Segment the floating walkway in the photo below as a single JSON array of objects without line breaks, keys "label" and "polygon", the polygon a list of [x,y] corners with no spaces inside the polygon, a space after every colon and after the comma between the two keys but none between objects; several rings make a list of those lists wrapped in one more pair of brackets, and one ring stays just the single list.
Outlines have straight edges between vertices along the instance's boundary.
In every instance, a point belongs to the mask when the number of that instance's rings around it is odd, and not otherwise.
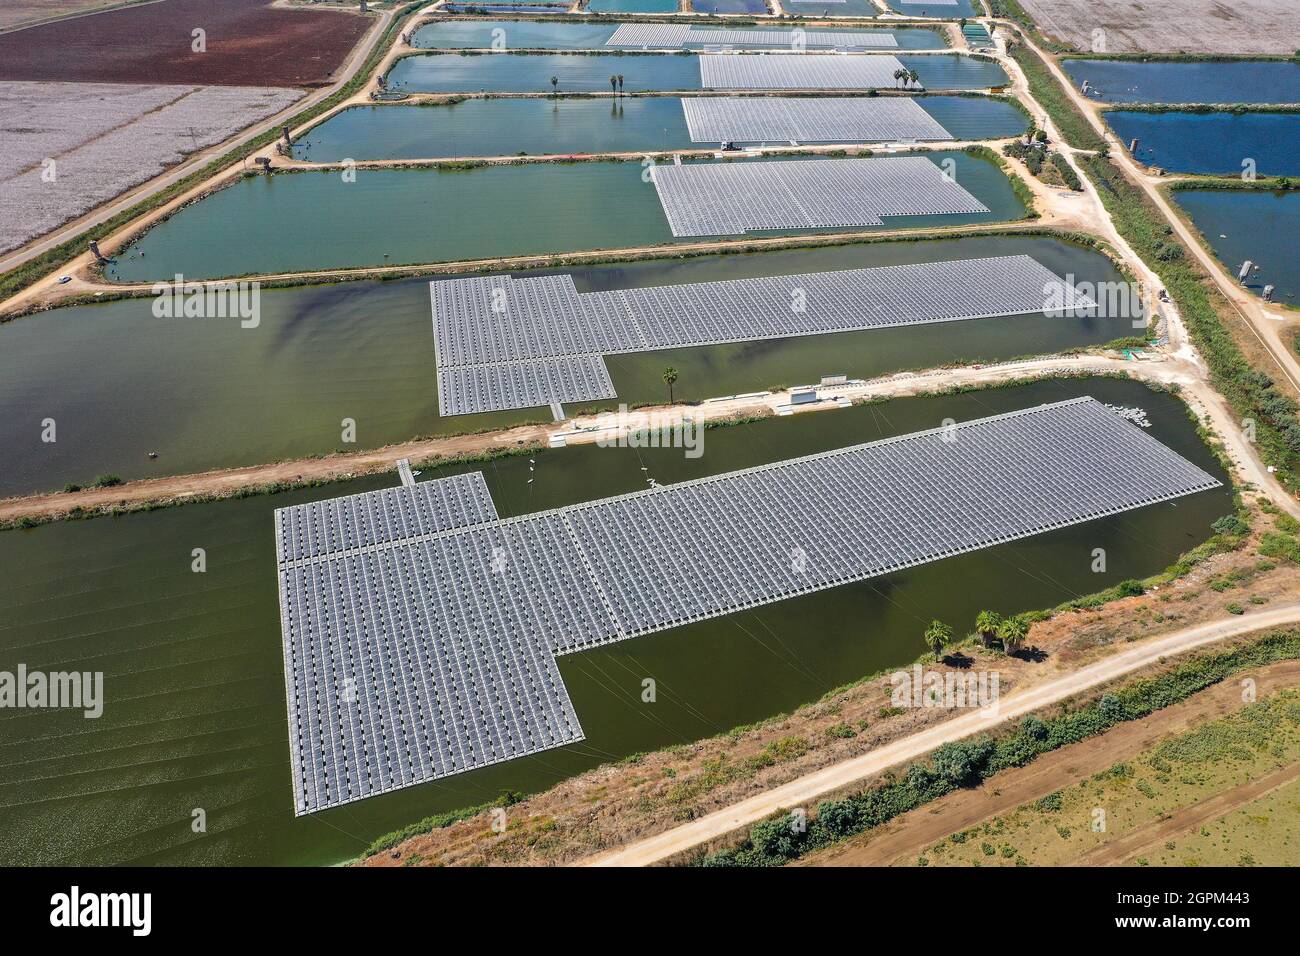
[{"label": "floating walkway", "polygon": [[783,160],[755,162],[693,163],[650,167],[650,174],[674,237],[735,235],[755,231],[815,229],[883,225],[883,216],[928,216],[985,213],[990,209],[925,157]]},{"label": "floating walkway", "polygon": [[783,30],[700,27],[678,24],[622,23],[604,44],[615,47],[649,49],[681,49],[689,47],[720,46],[747,48],[891,49],[899,48],[897,40],[891,32],[800,29]]},{"label": "floating walkway", "polygon": [[1055,308],[1069,314],[1094,307],[1096,303],[1028,255],[1018,255],[585,293],[578,293],[569,274],[515,279],[507,275],[431,281],[430,293],[440,414],[446,416],[616,397],[602,357],[606,355],[1035,313]]},{"label": "floating walkway", "polygon": [[707,54],[699,56],[702,89],[751,90],[862,90],[895,87],[899,82],[895,77],[895,71],[903,69],[901,61],[892,56],[844,56],[831,54],[781,55],[748,55]]},{"label": "floating walkway", "polygon": [[693,142],[771,142],[828,143],[892,142],[954,139],[952,135],[912,98],[865,98],[717,97],[698,97],[681,100],[690,137]]},{"label": "floating walkway", "polygon": [[1085,397],[788,461],[506,520],[495,517],[480,473],[280,509],[275,520],[295,812],[309,813],[581,740],[584,735],[555,665],[555,656],[752,608],[1217,487],[1219,482],[1092,398]]}]

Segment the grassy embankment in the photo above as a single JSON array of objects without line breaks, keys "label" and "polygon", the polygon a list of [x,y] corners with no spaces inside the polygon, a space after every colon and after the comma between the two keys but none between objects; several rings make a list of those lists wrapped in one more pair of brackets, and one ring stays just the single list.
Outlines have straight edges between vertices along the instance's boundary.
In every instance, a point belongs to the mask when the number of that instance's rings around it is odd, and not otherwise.
[{"label": "grassy embankment", "polygon": [[1034,98],[1048,111],[1061,134],[1072,147],[1097,151],[1092,155],[1078,155],[1078,162],[1093,183],[1119,232],[1159,277],[1179,309],[1192,341],[1209,366],[1212,383],[1242,420],[1254,423],[1256,442],[1266,463],[1275,467],[1278,480],[1294,494],[1297,473],[1300,469],[1300,426],[1296,402],[1277,391],[1270,376],[1251,366],[1220,316],[1229,314],[1231,306],[1218,291],[1212,280],[1187,252],[1160,211],[1110,158],[1107,144],[1073,103],[1037,54],[1020,42],[1012,53],[1025,72]]},{"label": "grassy embankment", "polygon": [[1300,633],[1293,631],[1269,635],[1229,651],[1196,656],[1162,676],[1135,680],[1080,707],[1046,719],[1030,714],[1013,731],[941,745],[929,759],[914,763],[900,776],[850,797],[819,803],[815,814],[796,827],[787,814],[755,825],[739,847],[714,853],[698,862],[707,866],[778,866],[846,838],[870,830],[961,787],[976,786],[995,777],[1000,771],[1027,765],[1040,755],[1099,735],[1121,723],[1141,719],[1242,671],[1300,657]]}]

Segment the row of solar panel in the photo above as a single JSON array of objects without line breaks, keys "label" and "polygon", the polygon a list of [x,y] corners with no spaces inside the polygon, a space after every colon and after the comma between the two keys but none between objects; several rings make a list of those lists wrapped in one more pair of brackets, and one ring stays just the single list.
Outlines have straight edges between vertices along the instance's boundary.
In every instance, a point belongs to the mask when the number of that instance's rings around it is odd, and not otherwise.
[{"label": "row of solar panel", "polygon": [[703,55],[699,57],[702,90],[865,90],[886,88],[898,85],[895,73],[904,69],[902,62],[893,56],[875,55],[844,56],[833,54],[809,54],[803,55]]},{"label": "row of solar panel", "polygon": [[665,49],[710,46],[756,47],[893,49],[898,47],[896,36],[888,32],[828,30],[757,30],[699,27],[682,24],[622,23],[605,42],[608,46]]},{"label": "row of solar panel", "polygon": [[493,520],[497,514],[481,473],[473,472],[433,482],[307,503],[277,511],[277,557],[280,562],[305,560],[326,554],[369,547],[411,537]]},{"label": "row of solar panel", "polygon": [[873,98],[699,97],[681,100],[690,136],[693,142],[830,142],[841,143],[936,140],[953,139],[952,135],[912,98]]},{"label": "row of solar panel", "polygon": [[886,158],[681,164],[651,167],[651,177],[674,236],[732,235],[754,231],[881,225],[883,216],[918,215],[932,216],[989,212],[987,207],[923,156]]},{"label": "row of solar panel", "polygon": [[1216,480],[1091,398],[1076,400],[520,518],[450,529],[309,561],[289,560],[280,565],[282,612],[298,813],[304,813],[579,739],[581,731],[550,656],[774,601],[1216,486]]},{"label": "row of solar panel", "polygon": [[430,287],[439,367],[506,362],[551,356],[620,353],[990,316],[1041,312],[1056,302],[1078,309],[1094,304],[1031,257],[1022,255],[796,275],[764,277],[578,294],[569,275],[515,279],[508,276],[434,281]]},{"label": "row of solar panel", "polygon": [[604,361],[600,355],[577,355],[548,358],[524,359],[483,365],[439,367],[436,372],[440,415],[451,416],[547,405],[552,403],[587,402],[617,397]]}]

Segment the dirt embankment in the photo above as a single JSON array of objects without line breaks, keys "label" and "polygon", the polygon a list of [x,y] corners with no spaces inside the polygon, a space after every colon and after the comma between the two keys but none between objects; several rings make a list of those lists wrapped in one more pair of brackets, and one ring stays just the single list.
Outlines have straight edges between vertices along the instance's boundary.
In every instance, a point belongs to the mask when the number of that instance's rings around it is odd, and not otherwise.
[{"label": "dirt embankment", "polygon": [[[1161,742],[1205,722],[1226,716],[1246,706],[1239,684],[1233,681],[1216,685],[1144,719],[1122,724],[1102,735],[1039,757],[1028,766],[1004,772],[976,788],[957,791],[874,830],[799,861],[802,866],[883,866],[913,860],[928,847],[946,837],[1104,771],[1120,762],[1131,760]],[[1123,859],[1150,843],[1155,833],[1173,835],[1227,812],[1236,798],[1252,798],[1280,784],[1270,775],[1200,806],[1200,814],[1177,813],[1157,827],[1141,828],[1082,856],[1079,864],[1098,865]],[[1247,675],[1255,679],[1259,698],[1300,683],[1300,661],[1286,661]]]},{"label": "dirt embankment", "polygon": [[[44,24],[0,35],[0,80],[43,80],[69,82],[162,83],[255,86],[314,86],[328,83],[370,26],[370,18],[338,10],[316,11],[272,7],[267,0],[163,0]],[[203,30],[204,49],[196,52],[194,30]]]},{"label": "dirt embankment", "polygon": [[[413,838],[364,861],[365,865],[544,865],[575,862],[665,831],[839,762],[847,760],[944,722],[953,712],[935,708],[890,709],[890,684],[886,677],[847,688],[789,714],[735,733],[597,768],[507,809],[506,832],[495,833],[486,814]],[[1003,697],[1061,677],[1136,640],[1177,631],[1193,623],[1225,617],[1225,604],[1253,597],[1263,602],[1259,607],[1285,603],[1300,592],[1300,568],[1287,564],[1265,570],[1251,547],[1212,558],[1177,583],[1139,598],[1124,599],[1094,610],[1067,612],[1033,627],[1029,643],[1045,652],[1041,661],[1004,657],[997,652],[967,648],[973,669],[998,669]],[[1237,582],[1224,592],[1211,587],[1236,574]]]}]

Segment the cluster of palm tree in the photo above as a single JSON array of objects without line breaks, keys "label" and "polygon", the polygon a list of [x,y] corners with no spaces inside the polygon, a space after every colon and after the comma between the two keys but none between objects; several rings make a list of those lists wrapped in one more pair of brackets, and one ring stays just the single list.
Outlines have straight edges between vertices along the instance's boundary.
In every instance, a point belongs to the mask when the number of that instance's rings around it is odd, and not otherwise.
[{"label": "cluster of palm tree", "polygon": [[623,75],[620,74],[616,75],[611,75],[610,78],[611,90],[617,95],[622,92],[624,80]]},{"label": "cluster of palm tree", "polygon": [[893,71],[893,77],[896,83],[901,83],[904,88],[910,87],[914,83],[919,85],[920,79],[919,73],[915,69],[901,68]]},{"label": "cluster of palm tree", "polygon": [[[1013,655],[1022,649],[1030,628],[1029,622],[1021,615],[1003,616],[994,611],[982,610],[977,616],[974,629],[985,647],[992,647],[995,641],[1000,641],[1004,654]],[[953,635],[952,627],[938,619],[931,621],[924,631],[923,640],[937,660],[941,657],[944,647],[951,643]]]}]

